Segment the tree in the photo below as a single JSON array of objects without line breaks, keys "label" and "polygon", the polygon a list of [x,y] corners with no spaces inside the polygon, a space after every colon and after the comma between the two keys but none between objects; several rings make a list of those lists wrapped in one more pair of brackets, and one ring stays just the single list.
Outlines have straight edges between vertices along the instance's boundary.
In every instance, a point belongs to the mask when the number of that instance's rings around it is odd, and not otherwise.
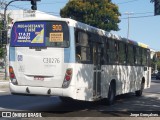
[{"label": "tree", "polygon": [[160,60],[156,60],[158,61],[156,62],[158,71],[160,71]]},{"label": "tree", "polygon": [[[1,41],[0,41],[0,58],[2,58],[4,53],[4,52]],[[2,29],[2,21],[0,21],[0,33]],[[0,36],[1,37],[1,33]],[[1,38],[0,39],[1,40]]]},{"label": "tree", "polygon": [[4,56],[4,50],[1,46],[0,49],[0,59],[4,57],[3,54]]},{"label": "tree", "polygon": [[76,20],[90,25],[96,27],[103,29],[107,31],[109,31],[113,30],[118,31],[119,29],[118,24],[120,21],[119,16],[121,15],[118,10],[118,6],[114,4],[108,0],[70,0],[63,9],[60,10],[60,13],[61,17],[68,17]]},{"label": "tree", "polygon": [[0,21],[0,30],[2,30],[2,21]]}]

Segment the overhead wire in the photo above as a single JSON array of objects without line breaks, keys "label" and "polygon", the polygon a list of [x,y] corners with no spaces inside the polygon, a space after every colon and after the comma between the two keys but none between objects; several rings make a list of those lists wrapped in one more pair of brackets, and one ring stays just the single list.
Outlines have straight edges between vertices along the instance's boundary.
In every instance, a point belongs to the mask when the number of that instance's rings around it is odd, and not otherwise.
[{"label": "overhead wire", "polygon": [[[133,13],[133,15],[129,17],[129,18],[143,18],[150,17],[154,17],[153,12],[144,12],[142,13]],[[120,4],[125,4],[133,2],[136,2],[140,0],[132,0],[128,1],[119,3],[115,3],[119,5]],[[128,19],[128,18],[128,17],[124,18],[126,17],[122,18],[119,19],[123,19]],[[143,16],[133,16],[136,15],[140,15],[141,14]],[[143,15],[145,14],[153,14],[151,15]],[[124,15],[128,15],[126,14],[121,14]]]},{"label": "overhead wire", "polygon": [[[141,18],[150,17],[154,17],[154,15],[144,15],[142,16],[130,16],[130,18]],[[129,1],[117,3],[115,4],[125,4],[138,1],[140,0],[131,0]],[[63,1],[63,2],[59,2],[47,3],[39,3],[38,5],[52,4],[66,3]],[[19,9],[25,10],[29,9],[27,8],[22,7],[15,5],[9,5],[11,6]],[[47,12],[43,11],[46,13],[52,14],[56,16],[59,16],[59,13],[51,12]],[[141,14],[149,14],[154,12],[144,12],[142,13],[135,13],[132,15]],[[22,4],[21,6],[30,5],[28,4]],[[125,17],[119,19],[128,19],[128,17],[125,18]],[[126,14],[121,14],[124,15]]]},{"label": "overhead wire", "polygon": [[[146,16],[138,16],[132,17],[130,16],[129,18],[144,18],[149,17],[154,17],[154,15],[148,15]],[[128,19],[128,18],[128,17],[124,18],[119,18],[122,19]]]},{"label": "overhead wire", "polygon": [[138,1],[140,0],[131,0],[129,1],[117,3],[115,3],[119,5],[120,4],[125,4]]},{"label": "overhead wire", "polygon": [[[140,13],[133,13],[129,18],[140,18],[150,17],[154,17],[154,13],[152,12],[144,12]],[[121,17],[121,19],[129,19],[127,18],[129,17]],[[122,14],[123,16],[127,16],[127,14]],[[134,16],[136,15],[142,15],[140,16]],[[145,15],[148,14],[150,15]]]}]

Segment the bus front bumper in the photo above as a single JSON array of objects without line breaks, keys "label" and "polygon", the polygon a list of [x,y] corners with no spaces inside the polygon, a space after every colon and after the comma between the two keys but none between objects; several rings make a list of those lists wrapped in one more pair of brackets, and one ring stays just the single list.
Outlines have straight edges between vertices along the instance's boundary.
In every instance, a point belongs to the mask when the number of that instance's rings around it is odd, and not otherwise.
[{"label": "bus front bumper", "polygon": [[71,86],[67,88],[53,88],[41,87],[25,86],[21,86],[15,85],[10,82],[9,84],[11,93],[13,94],[28,95],[40,95],[55,96],[61,96],[70,97],[74,99],[74,96],[72,96],[76,94],[74,94],[75,92],[75,90],[73,86]]}]

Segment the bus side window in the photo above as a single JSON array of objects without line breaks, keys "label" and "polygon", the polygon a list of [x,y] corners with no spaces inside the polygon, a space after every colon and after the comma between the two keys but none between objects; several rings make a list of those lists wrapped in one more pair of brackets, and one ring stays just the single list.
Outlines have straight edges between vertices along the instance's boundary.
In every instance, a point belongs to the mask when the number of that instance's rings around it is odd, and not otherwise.
[{"label": "bus side window", "polygon": [[136,48],[137,47],[133,46],[133,50],[134,60],[134,65],[137,65],[137,53]]},{"label": "bus side window", "polygon": [[147,53],[147,64],[150,68],[151,66],[151,52],[148,48]]},{"label": "bus side window", "polygon": [[109,49],[107,50],[108,56],[109,62],[108,60],[109,64],[117,64],[118,62],[118,56],[119,58],[118,53],[118,46],[117,42],[113,39],[109,39],[108,41],[109,45]]},{"label": "bus side window", "polygon": [[142,65],[147,65],[147,50],[146,49],[142,49]]},{"label": "bus side window", "polygon": [[80,53],[81,51],[81,55],[82,61],[88,60],[87,59],[87,49],[84,47],[88,45],[88,35],[85,33],[79,32],[78,35],[78,40],[81,45],[81,49]]},{"label": "bus side window", "polygon": [[109,51],[108,53],[109,49],[109,41],[106,37],[106,63],[108,64],[110,60],[109,59]]},{"label": "bus side window", "polygon": [[139,48],[140,58],[140,64],[141,66],[143,61],[142,56],[142,48]]},{"label": "bus side window", "polygon": [[117,41],[115,41],[115,63],[117,63],[118,65],[119,61],[119,53],[118,55],[119,47],[119,42]]},{"label": "bus side window", "polygon": [[126,50],[125,46],[125,43],[121,42],[119,44],[119,63],[122,64],[126,64],[126,55],[125,48]]},{"label": "bus side window", "polygon": [[137,65],[141,65],[141,50],[140,52],[141,48],[137,46],[136,49],[136,63]]},{"label": "bus side window", "polygon": [[129,45],[125,44],[125,63],[128,64],[128,46]]},{"label": "bus side window", "polygon": [[134,57],[133,45],[129,45],[128,48],[128,61],[129,65],[134,65],[135,64]]},{"label": "bus side window", "polygon": [[77,46],[76,49],[76,61],[79,62],[82,60],[81,55],[81,50],[80,46]]},{"label": "bus side window", "polygon": [[89,41],[89,37],[87,33],[80,31],[78,31],[76,37],[76,61],[79,62],[83,62],[90,61],[90,49],[88,41]]}]

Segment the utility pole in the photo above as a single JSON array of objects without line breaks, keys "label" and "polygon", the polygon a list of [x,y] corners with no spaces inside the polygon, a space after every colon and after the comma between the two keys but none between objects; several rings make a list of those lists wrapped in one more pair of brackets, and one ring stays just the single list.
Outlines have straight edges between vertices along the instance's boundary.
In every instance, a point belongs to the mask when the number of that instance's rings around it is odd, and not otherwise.
[{"label": "utility pole", "polygon": [[132,13],[134,12],[129,13],[131,12],[125,12],[126,15],[128,15],[128,22],[127,35],[127,39],[129,39],[130,27],[130,15],[134,14]]},{"label": "utility pole", "polygon": [[[6,14],[7,8],[12,2],[19,1],[30,1],[32,5],[31,9],[33,10],[37,10],[37,6],[36,2],[38,1],[42,1],[40,0],[13,0],[5,4],[4,11],[3,25],[3,31],[6,31],[7,33],[7,21]],[[7,51],[6,44],[5,46],[5,51],[4,55],[5,69],[5,79],[7,79],[7,73],[6,66],[7,60],[6,62]],[[6,43],[8,43],[8,39],[6,38],[5,42],[6,40]]]},{"label": "utility pole", "polygon": [[[17,1],[21,1],[19,0],[13,0],[9,2],[10,3],[5,4],[4,12],[3,25],[3,31],[7,31],[5,32],[9,31],[7,29],[7,21],[6,14],[7,8],[11,3]],[[6,45],[5,46],[4,56],[5,68],[5,81],[7,78],[7,60],[6,62],[7,50]],[[8,38],[6,37],[5,41],[7,45],[8,41]]]},{"label": "utility pole", "polygon": [[22,1],[20,0],[13,0],[11,1],[5,5],[4,12],[4,27],[3,25],[4,28],[2,29],[7,30],[7,20],[6,15],[7,7],[13,2],[18,1]]}]

